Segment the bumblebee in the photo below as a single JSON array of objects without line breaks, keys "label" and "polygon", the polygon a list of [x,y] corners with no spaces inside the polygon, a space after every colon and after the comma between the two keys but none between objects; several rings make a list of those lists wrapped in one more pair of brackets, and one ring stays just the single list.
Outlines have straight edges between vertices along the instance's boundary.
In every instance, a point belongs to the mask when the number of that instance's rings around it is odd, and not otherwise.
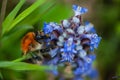
[{"label": "bumblebee", "polygon": [[21,43],[21,48],[24,56],[25,55],[29,53],[29,52],[33,52],[29,54],[33,57],[26,61],[25,59],[25,62],[36,63],[46,60],[50,60],[51,59],[51,55],[49,54],[50,50],[54,49],[55,47],[56,49],[57,42],[56,44],[57,41],[53,39],[52,41],[51,38],[48,34],[44,34],[44,32],[43,31],[39,31],[35,32],[29,32],[22,38]]},{"label": "bumblebee", "polygon": [[32,51],[34,51],[41,48],[41,46],[35,39],[35,33],[34,32],[30,32],[28,33],[22,38],[21,45],[22,51],[24,56],[25,55],[29,52]]},{"label": "bumblebee", "polygon": [[[22,38],[21,42],[21,46],[23,54],[24,55],[25,55],[29,52],[31,52],[39,50],[44,51],[40,49],[42,49],[43,48],[44,42],[46,39],[51,38],[47,35],[45,35],[42,31],[38,31],[36,32],[29,32]],[[43,50],[45,51],[45,49]],[[47,50],[48,50],[48,49],[47,48]]]}]

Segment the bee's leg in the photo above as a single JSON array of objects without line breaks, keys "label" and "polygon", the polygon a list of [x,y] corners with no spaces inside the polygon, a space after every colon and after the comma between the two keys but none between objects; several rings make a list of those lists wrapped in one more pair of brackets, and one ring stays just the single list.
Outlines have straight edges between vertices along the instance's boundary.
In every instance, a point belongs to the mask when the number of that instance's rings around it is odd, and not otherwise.
[{"label": "bee's leg", "polygon": [[40,51],[39,49],[37,56],[38,54],[38,57],[42,60],[44,60],[44,58],[41,52]]},{"label": "bee's leg", "polygon": [[31,53],[32,58],[32,62],[39,65],[42,64],[42,60],[41,57],[37,56],[39,55],[33,54]]},{"label": "bee's leg", "polygon": [[30,46],[29,47],[30,51],[33,51],[31,52],[36,51],[40,49],[41,49],[42,46],[43,45],[37,42],[32,42],[34,43]]},{"label": "bee's leg", "polygon": [[38,64],[42,64],[42,63],[44,59],[43,55],[39,52],[41,51],[38,51],[36,59],[36,63]]}]

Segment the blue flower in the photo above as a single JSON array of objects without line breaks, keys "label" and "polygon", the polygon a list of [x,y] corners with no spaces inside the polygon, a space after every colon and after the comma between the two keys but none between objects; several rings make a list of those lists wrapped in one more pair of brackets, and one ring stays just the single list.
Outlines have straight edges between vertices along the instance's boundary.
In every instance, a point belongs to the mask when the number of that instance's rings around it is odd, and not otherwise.
[{"label": "blue flower", "polygon": [[98,46],[101,40],[101,38],[100,36],[99,38],[97,34],[92,34],[91,39],[91,48],[90,46],[91,51],[94,51],[94,48],[98,48]]},{"label": "blue flower", "polygon": [[94,51],[95,48],[98,48],[98,46],[101,40],[101,36],[100,38],[96,33],[89,33],[85,34],[81,37],[82,39],[87,38],[91,41],[89,42],[83,42],[86,44],[90,45],[90,50],[93,51]]},{"label": "blue flower", "polygon": [[73,42],[73,38],[69,38],[68,41],[64,42],[64,45],[62,49],[61,50],[62,54],[61,52],[62,57],[62,61],[74,62],[73,61],[73,59],[75,55],[77,52],[75,49],[75,44]]},{"label": "blue flower", "polygon": [[79,68],[75,69],[73,73],[75,74],[73,75],[79,76],[77,75],[81,76],[84,72],[84,67],[77,67]]},{"label": "blue flower", "polygon": [[74,5],[72,6],[73,10],[77,10],[78,6],[79,5]]},{"label": "blue flower", "polygon": [[47,62],[46,64],[49,65],[53,65],[57,66],[59,62],[59,57],[57,56],[48,61]]},{"label": "blue flower", "polygon": [[45,34],[51,33],[53,30],[52,26],[48,23],[44,23],[43,30]]},{"label": "blue flower", "polygon": [[85,80],[83,78],[79,76],[75,76],[73,80]]},{"label": "blue flower", "polygon": [[52,26],[53,30],[58,30],[58,31],[62,30],[60,26],[59,24],[58,26],[58,24],[54,22],[50,22],[49,25]]},{"label": "blue flower", "polygon": [[73,54],[69,52],[65,53],[64,51],[62,54],[61,52],[62,60],[59,62],[73,62],[74,54]]},{"label": "blue flower", "polygon": [[88,57],[89,58],[93,61],[96,59],[96,55],[94,54],[89,54]]},{"label": "blue flower", "polygon": [[84,59],[84,69],[87,74],[87,70],[88,71],[91,69],[93,61],[89,58],[87,57],[85,61]]},{"label": "blue flower", "polygon": [[58,68],[57,66],[53,65],[49,65],[51,68],[52,69],[48,71],[54,75],[54,76],[58,76],[59,75]]},{"label": "blue flower", "polygon": [[50,55],[52,57],[56,56],[58,52],[58,48],[56,48],[51,50],[50,51],[49,53]]},{"label": "blue flower", "polygon": [[79,56],[80,58],[84,58],[87,54],[88,53],[84,50],[80,50],[79,52]]},{"label": "blue flower", "polygon": [[[101,40],[101,37],[98,36],[94,27],[90,22],[86,21],[85,23],[81,23],[81,21],[80,16],[88,11],[86,8],[78,6],[79,5],[73,5],[73,10],[75,14],[74,16],[69,19],[62,20],[62,23],[60,24],[54,23],[56,22],[44,23],[44,25],[43,30],[44,34],[48,34],[50,37],[50,39],[46,39],[46,40],[43,47],[43,49],[45,45],[45,48],[49,46],[50,45],[54,45],[54,47],[50,48],[50,52],[49,50],[46,54],[50,55],[50,59],[48,60],[45,56],[45,60],[43,60],[43,64],[46,65],[55,66],[55,68],[54,69],[49,72],[51,72],[55,75],[58,76],[59,72],[58,73],[57,68],[61,66],[62,67],[64,67],[68,64],[64,64],[67,63],[71,64],[71,65],[73,72],[74,75],[73,80],[83,80],[83,76],[89,75],[88,76],[92,77],[90,78],[94,77],[97,72],[94,69],[93,71],[92,64],[95,59],[96,59],[96,55],[94,54],[92,54],[95,48],[97,48]],[[66,79],[64,76],[63,79]]]},{"label": "blue flower", "polygon": [[94,24],[89,23],[91,22],[86,21],[85,24],[85,31],[91,33],[96,33],[96,31],[93,25]]},{"label": "blue flower", "polygon": [[93,67],[87,75],[93,80],[96,80],[98,77],[98,71],[95,69]]},{"label": "blue flower", "polygon": [[73,5],[73,9],[75,13],[75,16],[83,14],[87,12],[89,10],[87,8],[81,7],[77,5]]}]

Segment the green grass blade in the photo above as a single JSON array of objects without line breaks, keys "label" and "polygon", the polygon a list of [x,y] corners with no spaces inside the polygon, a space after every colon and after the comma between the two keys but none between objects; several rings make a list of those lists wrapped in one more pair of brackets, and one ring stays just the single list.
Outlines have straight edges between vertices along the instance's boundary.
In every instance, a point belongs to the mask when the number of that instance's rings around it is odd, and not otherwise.
[{"label": "green grass blade", "polygon": [[23,56],[20,58],[14,60],[11,62],[20,62],[27,59],[31,58],[31,55],[29,54],[25,56]]},{"label": "green grass blade", "polygon": [[22,70],[20,71],[27,70],[49,70],[50,68],[46,66],[36,65],[38,64],[32,64],[21,62],[14,62],[6,61],[2,61],[4,62],[0,62],[0,68],[8,69],[17,70]]},{"label": "green grass blade", "polygon": [[25,18],[30,14],[41,5],[47,0],[37,0],[37,1],[24,11],[16,17],[12,24],[11,23],[10,27],[8,27],[7,31],[9,31],[13,28],[14,28],[16,24],[17,24]]},{"label": "green grass blade", "polygon": [[2,25],[3,31],[2,29],[2,34],[4,34],[9,26],[11,25],[14,19],[18,12],[21,8],[22,6],[25,2],[25,0],[20,0],[20,1],[16,6],[6,18],[3,23]]},{"label": "green grass blade", "polygon": [[[57,6],[57,1],[53,0],[48,0],[50,1],[44,2],[46,3],[42,5],[29,15],[25,18],[19,23],[17,25],[27,24],[25,23],[32,25],[33,25],[37,22],[40,22],[41,19],[44,14],[45,16],[47,12],[48,14],[52,7],[53,8],[56,4]],[[42,24],[43,23],[41,23],[41,24]]]}]

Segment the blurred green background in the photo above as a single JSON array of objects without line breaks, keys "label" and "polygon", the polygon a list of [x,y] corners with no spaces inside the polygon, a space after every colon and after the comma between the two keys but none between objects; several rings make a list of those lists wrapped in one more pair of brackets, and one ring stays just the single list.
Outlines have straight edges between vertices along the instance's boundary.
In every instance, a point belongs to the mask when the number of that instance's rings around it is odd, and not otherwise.
[{"label": "blurred green background", "polygon": [[[0,15],[0,36],[1,34],[0,41],[0,62],[5,61],[11,61],[16,59],[22,57],[21,54],[20,41],[24,34],[28,32],[29,31],[40,30],[42,27],[44,21],[48,22],[52,21],[60,23],[61,20],[68,18],[73,15],[72,6],[72,4],[77,4],[84,7],[88,8],[88,14],[87,12],[84,16],[83,14],[83,21],[87,20],[94,24],[98,34],[102,37],[102,39],[98,49],[95,51],[97,56],[97,61],[96,59],[95,65],[97,68],[99,72],[99,80],[120,80],[119,76],[120,76],[120,25],[120,0],[26,0],[28,1],[20,0],[0,0],[0,10],[1,8]],[[18,66],[13,69],[14,68],[10,68],[3,67],[3,64],[0,64],[0,80],[48,80],[48,74],[44,74],[46,73],[44,71],[40,69],[36,70],[32,70],[31,67],[27,72],[23,67],[23,70],[14,70],[17,69],[22,65],[15,64],[14,66]],[[22,64],[24,63],[19,63]],[[118,78],[113,78],[116,77]]]}]

